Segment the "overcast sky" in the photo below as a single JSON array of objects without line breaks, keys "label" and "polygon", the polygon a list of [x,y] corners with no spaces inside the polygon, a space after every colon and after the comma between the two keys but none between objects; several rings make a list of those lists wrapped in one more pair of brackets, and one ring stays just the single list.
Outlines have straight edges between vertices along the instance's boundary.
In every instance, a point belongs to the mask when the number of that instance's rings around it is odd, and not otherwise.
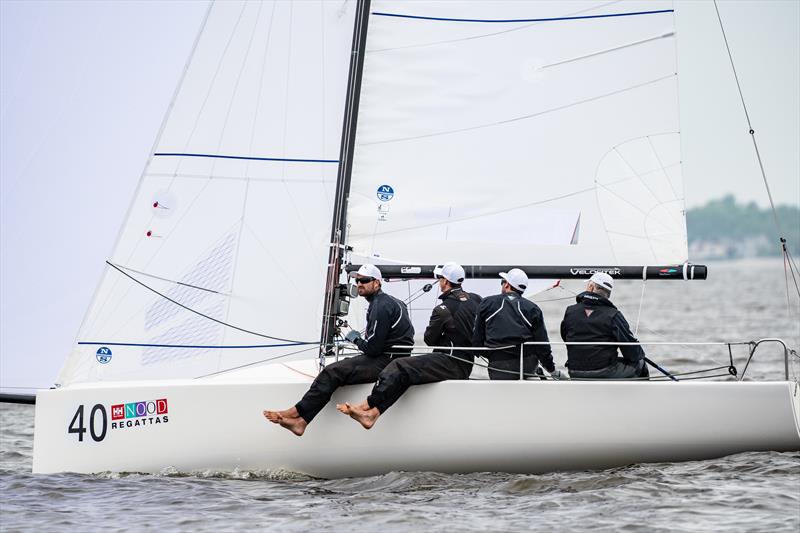
[{"label": "overcast sky", "polygon": [[[49,387],[71,346],[111,248],[208,4],[203,1],[140,2],[0,1],[0,387]],[[767,199],[712,3],[698,2],[679,3],[678,22],[680,104],[686,203],[690,208],[730,192],[742,200],[767,205]],[[800,1],[720,1],[720,9],[776,203],[800,204]]]}]

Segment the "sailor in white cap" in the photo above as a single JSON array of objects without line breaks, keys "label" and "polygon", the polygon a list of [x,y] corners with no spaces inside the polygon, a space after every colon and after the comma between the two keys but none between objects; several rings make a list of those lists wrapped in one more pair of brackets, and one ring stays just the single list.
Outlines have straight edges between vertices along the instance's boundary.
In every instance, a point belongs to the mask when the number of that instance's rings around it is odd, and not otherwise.
[{"label": "sailor in white cap", "polygon": [[[533,302],[522,297],[528,285],[527,275],[521,269],[516,268],[500,273],[502,293],[485,298],[479,308],[473,333],[472,346],[482,346],[494,349],[488,354],[490,379],[520,379],[520,345],[525,342],[539,341],[544,342],[549,341],[540,308]],[[524,346],[523,371],[525,377],[534,377],[539,363],[550,373],[557,376],[549,344]]]},{"label": "sailor in white cap", "polygon": [[370,383],[375,381],[383,369],[395,358],[408,357],[411,348],[391,348],[398,345],[413,346],[414,330],[405,303],[381,290],[382,276],[378,266],[364,263],[357,271],[351,274],[355,279],[359,296],[363,297],[370,303],[367,313],[367,321],[365,338],[356,330],[348,332],[346,339],[357,346],[362,353],[327,365],[317,376],[308,391],[297,404],[283,411],[263,411],[264,416],[270,421],[278,424],[299,436],[303,434],[307,426],[329,401],[332,395],[338,387],[351,384]]},{"label": "sailor in white cap", "polygon": [[434,308],[424,338],[426,345],[437,347],[439,351],[412,357],[394,360],[382,371],[369,396],[359,404],[346,403],[337,405],[337,409],[360,423],[365,429],[370,429],[381,415],[393,405],[410,386],[453,379],[468,380],[473,364],[473,356],[471,351],[458,350],[457,347],[469,347],[476,312],[481,299],[479,295],[467,292],[462,289],[465,273],[464,269],[456,263],[450,262],[434,269],[441,293],[439,298],[442,302]]},{"label": "sailor in white cap", "polygon": [[[561,326],[561,337],[566,342],[618,342],[623,343],[638,342],[623,315],[609,299],[614,285],[613,277],[604,272],[596,272],[591,277],[587,285],[586,291],[576,296],[577,303],[567,308]],[[567,366],[571,378],[588,379],[620,379],[642,377],[647,377],[649,373],[645,361],[645,354],[640,346],[588,345],[567,345],[568,357]],[[618,347],[623,357],[616,356]]]}]

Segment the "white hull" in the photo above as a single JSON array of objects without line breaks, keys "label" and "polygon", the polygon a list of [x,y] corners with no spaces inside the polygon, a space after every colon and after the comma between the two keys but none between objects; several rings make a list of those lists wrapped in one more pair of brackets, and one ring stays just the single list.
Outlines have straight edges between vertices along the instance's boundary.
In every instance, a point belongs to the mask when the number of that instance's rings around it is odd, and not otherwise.
[{"label": "white hull", "polygon": [[[800,391],[796,382],[780,382],[518,382],[454,381],[414,387],[368,432],[334,409],[334,402],[362,400],[369,392],[370,385],[341,388],[301,439],[264,419],[260,411],[265,408],[286,408],[298,400],[307,389],[309,378],[281,383],[230,378],[224,381],[201,380],[96,384],[42,392],[37,396],[33,468],[34,473],[119,471],[156,473],[168,468],[183,472],[211,470],[287,470],[327,478],[374,475],[394,470],[456,472],[499,471],[524,473],[603,468],[641,462],[701,460],[746,451],[800,451]],[[124,420],[122,428],[111,419],[111,405],[167,399],[167,413]],[[99,403],[107,413],[107,431],[98,442],[88,432],[91,410]],[[84,405],[84,439],[67,431],[80,405]],[[95,438],[102,434],[102,410],[97,408],[94,418]]]}]

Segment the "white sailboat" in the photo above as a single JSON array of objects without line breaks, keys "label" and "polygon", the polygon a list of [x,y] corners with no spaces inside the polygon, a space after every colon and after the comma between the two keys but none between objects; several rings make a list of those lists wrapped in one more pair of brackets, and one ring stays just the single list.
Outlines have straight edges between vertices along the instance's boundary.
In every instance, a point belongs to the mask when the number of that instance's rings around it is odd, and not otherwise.
[{"label": "white sailboat", "polygon": [[[468,265],[470,291],[495,293],[494,273],[506,266],[521,266],[541,280],[532,293],[563,277],[585,278],[601,268],[620,278],[703,279],[706,268],[688,264],[680,159],[674,14],[671,2],[412,2],[307,3],[230,1],[212,4],[150,157],[106,271],[55,388],[37,394],[33,472],[288,470],[324,477],[358,476],[397,470],[540,472],[561,469],[599,468],[636,462],[704,459],[748,450],[800,450],[800,386],[786,374],[776,381],[585,382],[575,381],[453,381],[412,388],[381,423],[368,433],[329,406],[301,439],[262,419],[262,408],[290,406],[302,396],[324,360],[343,355],[336,334],[337,318],[357,327],[363,322],[363,303],[343,295],[346,269],[373,261],[398,282],[384,284],[387,291],[405,299],[414,295],[411,312],[419,334],[437,295],[421,291],[433,265],[450,259]],[[333,401],[365,397],[369,385],[339,390]],[[610,406],[623,394],[629,407],[623,414]]]}]

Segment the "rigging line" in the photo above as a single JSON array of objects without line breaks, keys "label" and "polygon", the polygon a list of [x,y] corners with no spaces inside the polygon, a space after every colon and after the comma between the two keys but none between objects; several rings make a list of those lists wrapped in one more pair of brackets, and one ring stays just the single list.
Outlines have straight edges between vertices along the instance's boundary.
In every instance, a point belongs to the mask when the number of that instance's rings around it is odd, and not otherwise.
[{"label": "rigging line", "polygon": [[737,72],[735,67],[730,48],[718,8],[717,0],[714,0],[714,6],[720,27],[732,70],[736,83],[742,106],[748,126],[749,133],[751,137],[759,166],[771,206],[773,217],[777,232],[781,234],[782,230],[778,220],[774,202],[767,179],[755,136],[755,132],[753,128],[743,95]]},{"label": "rigging line", "polygon": [[675,12],[671,9],[663,9],[665,10],[643,11],[638,12],[616,13],[564,17],[542,18],[516,19],[476,19],[439,17],[399,14],[400,13],[375,12],[370,13],[374,16],[378,16],[400,18],[431,21],[452,22],[483,23],[513,23],[536,22],[550,22],[592,19],[611,18],[646,15],[669,13]]},{"label": "rigging line", "polygon": [[283,358],[317,349],[318,343],[314,343],[315,346],[288,353],[249,363],[216,371],[211,373],[194,377],[193,379],[199,379],[213,376],[233,371],[252,366],[272,361]]},{"label": "rigging line", "polygon": [[[797,268],[792,259],[787,248],[786,252],[786,256],[789,260],[789,267],[790,273],[796,289],[799,297],[800,295],[800,287],[795,276],[795,269]],[[788,278],[787,281],[788,284]]]},{"label": "rigging line", "polygon": [[116,265],[107,261],[110,265],[132,272],[148,277],[191,288],[211,293],[224,295],[226,296],[230,296],[230,294],[211,289],[206,288],[166,278],[151,274],[128,267],[121,265]]},{"label": "rigging line", "polygon": [[[643,276],[642,283],[642,289],[640,297],[639,306],[635,328],[633,334],[635,338],[638,334],[638,331],[641,318],[643,303],[645,294],[646,280],[646,276]],[[646,266],[642,268],[646,273]]]},{"label": "rigging line", "polygon": [[[588,192],[594,191],[597,187],[591,187],[575,191],[558,196],[521,205],[504,209],[500,209],[480,214],[466,216],[454,219],[447,219],[443,221],[417,225],[388,231],[380,232],[379,235],[386,235],[399,232],[410,231],[425,228],[439,226],[443,224],[453,224],[475,219],[482,218],[544,204],[560,200]],[[364,237],[364,234],[351,233],[351,238]],[[367,255],[363,257],[371,257]]]},{"label": "rigging line", "polygon": [[[233,329],[260,337],[285,342],[303,344],[312,344],[311,342],[305,341],[299,341],[291,339],[287,339],[268,335],[245,329],[225,322],[204,314],[180,303],[147,285],[106,260],[107,264],[135,282],[150,291],[184,309],[214,322]],[[315,341],[313,344],[317,344]]]},{"label": "rigging line", "polygon": [[[473,40],[496,36],[504,34],[523,30],[540,25],[541,23],[532,23],[492,33],[481,34],[457,39],[451,39],[419,44],[400,46],[389,48],[367,50],[367,53],[375,53],[416,48],[420,48]],[[612,5],[620,3],[623,0],[616,0],[603,4],[572,12],[565,16],[570,16],[605,8]]]},{"label": "rigging line", "polygon": [[677,73],[671,73],[667,75],[634,85],[615,90],[610,92],[569,103],[552,108],[521,116],[490,123],[482,124],[451,130],[447,130],[419,135],[392,139],[387,139],[369,142],[361,142],[359,146],[367,146],[392,143],[401,142],[454,134],[486,128],[504,125],[515,122],[534,118],[580,105],[592,102],[651,85],[675,77]]},{"label": "rigging line", "polygon": [[[102,322],[103,327],[98,326],[97,329],[102,329],[108,321],[110,321],[120,307],[125,301],[129,293],[133,290],[134,286],[129,284],[125,289],[121,297],[117,298],[111,310],[103,314],[99,313],[97,314],[105,318],[105,322]],[[127,324],[139,315],[151,303],[145,303],[135,310],[128,316],[114,332],[116,334],[127,326]],[[230,236],[232,231],[238,223],[237,222],[223,233]],[[220,247],[219,238],[210,249],[213,251]],[[146,269],[155,257],[154,255],[145,265]],[[231,296],[228,293],[221,292],[217,293],[222,296]],[[112,295],[110,292],[107,299],[110,299]],[[188,274],[183,277],[188,278]],[[222,240],[223,244],[226,241]]]},{"label": "rigging line", "polygon": [[215,154],[187,153],[160,152],[152,154],[155,157],[192,157],[205,158],[228,159],[252,161],[264,161],[287,162],[312,163],[339,163],[339,160],[323,159],[289,158],[265,157]]},{"label": "rigging line", "polygon": [[782,245],[785,256],[788,257],[790,270],[794,279],[795,271],[800,275],[800,269],[797,264],[797,263],[789,251],[788,247],[785,242],[782,242]]}]

